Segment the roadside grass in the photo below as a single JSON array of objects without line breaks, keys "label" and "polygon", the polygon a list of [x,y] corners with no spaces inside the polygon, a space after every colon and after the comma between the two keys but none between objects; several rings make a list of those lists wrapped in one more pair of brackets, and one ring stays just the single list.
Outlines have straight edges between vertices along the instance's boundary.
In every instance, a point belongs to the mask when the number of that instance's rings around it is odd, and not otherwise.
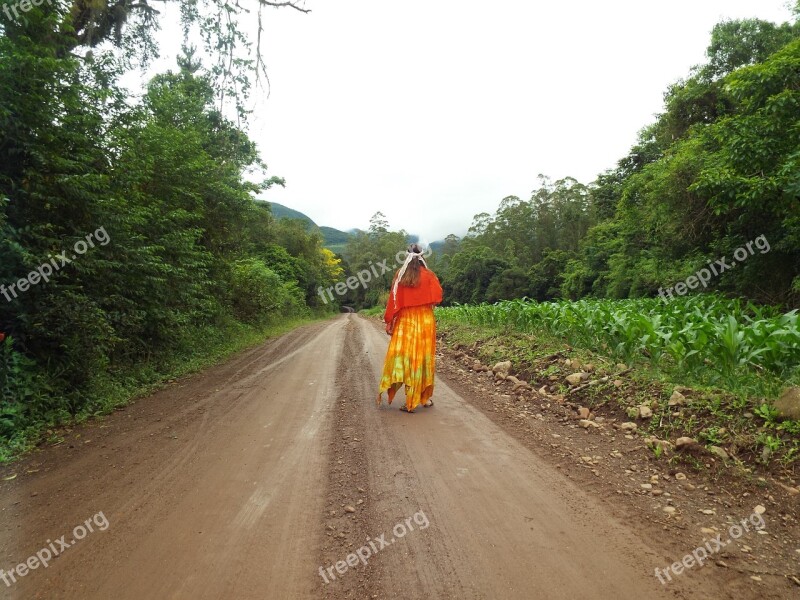
[{"label": "roadside grass", "polygon": [[137,399],[151,394],[176,378],[192,374],[224,361],[237,353],[251,348],[303,325],[331,318],[331,314],[321,313],[315,315],[278,320],[257,326],[244,324],[232,319],[220,326],[198,328],[180,333],[173,352],[152,356],[148,362],[109,370],[98,374],[86,389],[85,394],[88,399],[84,409],[74,415],[59,413],[48,422],[41,422],[30,425],[18,431],[9,439],[0,439],[0,464],[12,462],[42,442],[52,444],[58,443],[69,428],[106,414]]},{"label": "roadside grass", "polygon": [[[589,408],[593,413],[620,420],[637,422],[640,432],[661,440],[674,440],[679,437],[691,437],[707,448],[714,446],[722,448],[736,461],[759,470],[778,471],[785,475],[797,474],[800,464],[800,421],[778,421],[769,401],[778,396],[786,383],[760,373],[742,373],[741,379],[721,378],[706,373],[690,374],[674,368],[665,360],[655,364],[645,358],[620,365],[607,350],[576,347],[547,332],[521,333],[505,326],[474,325],[440,318],[437,325],[440,336],[448,347],[467,352],[488,366],[510,359],[515,375],[537,389],[545,386],[548,395]],[[591,378],[599,383],[574,391],[564,380],[568,374],[591,368]],[[672,462],[684,462],[701,468],[704,462],[690,453],[670,453],[668,459]],[[648,406],[654,415],[649,419],[637,419],[633,414],[641,404]],[[683,395],[682,405],[669,406],[670,398],[676,390]],[[661,451],[656,449],[653,453],[660,457]]]},{"label": "roadside grass", "polygon": [[367,317],[381,317],[384,312],[384,307],[378,306],[360,310],[359,313],[360,314]]}]

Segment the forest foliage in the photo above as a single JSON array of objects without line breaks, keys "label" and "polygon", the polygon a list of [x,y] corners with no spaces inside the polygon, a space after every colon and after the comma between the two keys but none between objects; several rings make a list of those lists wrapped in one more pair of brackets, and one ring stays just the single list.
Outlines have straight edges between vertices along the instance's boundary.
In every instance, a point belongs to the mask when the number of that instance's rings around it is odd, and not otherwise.
[{"label": "forest foliage", "polygon": [[[322,238],[295,222],[274,220],[267,204],[253,198],[283,180],[268,176],[254,141],[219,108],[214,69],[205,69],[191,49],[186,49],[175,70],[153,76],[142,96],[132,96],[118,81],[130,64],[130,55],[120,53],[114,42],[135,43],[136,28],[121,30],[88,21],[76,31],[77,4],[45,3],[16,20],[4,20],[0,44],[0,383],[0,440],[24,439],[35,428],[103,408],[112,387],[134,389],[166,375],[160,367],[177,357],[203,354],[210,340],[260,330],[275,322],[304,317],[321,308],[316,288],[334,281],[340,274],[339,260],[322,247]],[[101,231],[103,242],[84,247],[87,235]],[[89,28],[96,35],[87,42]]]},{"label": "forest foliage", "polygon": [[730,259],[737,249],[763,235],[771,248],[719,274],[704,289],[789,308],[800,306],[800,22],[776,24],[758,20],[726,21],[714,27],[705,63],[666,90],[664,112],[641,132],[638,142],[618,164],[587,185],[568,177],[555,181],[542,176],[530,198],[506,197],[494,214],[478,214],[464,239],[449,235],[438,263],[447,301],[454,303],[476,303],[526,297],[541,301],[562,299],[652,297],[719,259]]}]

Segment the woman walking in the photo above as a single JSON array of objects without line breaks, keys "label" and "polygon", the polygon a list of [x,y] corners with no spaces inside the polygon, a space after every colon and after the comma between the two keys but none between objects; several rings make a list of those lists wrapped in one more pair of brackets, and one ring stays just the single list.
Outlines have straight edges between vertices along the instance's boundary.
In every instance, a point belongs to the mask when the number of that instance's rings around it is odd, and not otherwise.
[{"label": "woman walking", "polygon": [[381,404],[383,392],[388,392],[388,401],[390,405],[400,387],[405,386],[406,404],[400,409],[411,414],[420,405],[431,406],[434,383],[436,331],[433,306],[442,302],[442,288],[436,275],[428,269],[419,245],[413,243],[408,249],[406,260],[395,276],[384,316],[386,331],[391,337],[384,365],[377,403]]}]

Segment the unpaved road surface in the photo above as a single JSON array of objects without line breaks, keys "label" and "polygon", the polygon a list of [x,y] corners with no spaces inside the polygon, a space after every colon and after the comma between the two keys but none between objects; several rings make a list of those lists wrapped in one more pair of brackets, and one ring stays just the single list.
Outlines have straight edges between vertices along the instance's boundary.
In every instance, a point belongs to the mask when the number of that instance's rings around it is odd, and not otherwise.
[{"label": "unpaved road surface", "polygon": [[[413,416],[397,411],[399,405],[376,407],[375,398],[387,337],[371,322],[353,314],[298,329],[201,374],[183,379],[111,416],[65,433],[63,443],[40,450],[0,473],[17,478],[0,482],[0,567],[7,571],[52,543],[60,555],[7,586],[0,581],[0,597],[50,599],[262,599],[325,598],[592,599],[722,598],[711,581],[696,577],[662,586],[654,576],[654,568],[672,563],[676,557],[645,543],[629,525],[611,517],[603,505],[491,420],[438,378],[433,408],[420,408]],[[353,568],[342,561],[363,546],[374,554]],[[108,524],[103,530],[92,520],[94,532],[74,530],[101,512]],[[63,536],[66,549],[53,542]]]}]

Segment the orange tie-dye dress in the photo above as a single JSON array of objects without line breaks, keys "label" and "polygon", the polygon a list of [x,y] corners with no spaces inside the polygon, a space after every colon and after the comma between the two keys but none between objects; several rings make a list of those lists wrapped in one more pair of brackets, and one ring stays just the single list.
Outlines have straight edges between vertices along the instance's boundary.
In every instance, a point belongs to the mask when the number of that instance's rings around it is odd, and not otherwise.
[{"label": "orange tie-dye dress", "polygon": [[432,307],[442,301],[442,290],[437,277],[430,270],[423,268],[420,273],[420,284],[413,288],[398,285],[397,299],[390,295],[384,319],[389,324],[397,315],[397,320],[391,337],[384,364],[379,390],[378,403],[380,403],[383,392],[388,392],[388,402],[392,402],[398,390],[405,385],[406,401],[406,410],[413,411],[421,404],[426,404],[432,396],[434,387],[436,332],[436,325]]}]

